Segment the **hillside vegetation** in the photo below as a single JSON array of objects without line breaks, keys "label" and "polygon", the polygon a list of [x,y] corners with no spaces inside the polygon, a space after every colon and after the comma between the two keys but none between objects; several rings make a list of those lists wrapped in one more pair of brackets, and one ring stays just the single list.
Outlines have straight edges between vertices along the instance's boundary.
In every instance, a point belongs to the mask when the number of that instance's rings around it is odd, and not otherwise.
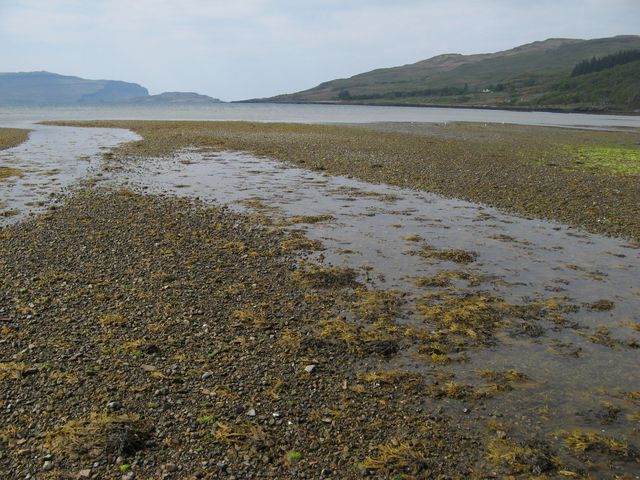
[{"label": "hillside vegetation", "polygon": [[591,60],[640,49],[640,36],[627,35],[594,40],[552,39],[533,43],[496,53],[471,55],[449,54],[441,55],[409,65],[375,70],[348,78],[325,82],[314,88],[297,93],[273,97],[266,100],[276,102],[312,102],[331,103],[483,106],[527,108],[554,108],[570,110],[621,111],[628,112],[640,109],[640,81],[638,75],[638,60],[573,77],[572,73],[577,65]]}]

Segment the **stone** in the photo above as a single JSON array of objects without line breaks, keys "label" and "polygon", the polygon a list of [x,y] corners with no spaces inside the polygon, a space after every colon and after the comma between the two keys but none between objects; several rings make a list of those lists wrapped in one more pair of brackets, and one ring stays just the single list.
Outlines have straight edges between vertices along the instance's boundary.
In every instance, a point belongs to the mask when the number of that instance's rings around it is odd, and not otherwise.
[{"label": "stone", "polygon": [[177,466],[175,464],[171,463],[167,463],[162,466],[162,470],[166,472],[174,472],[177,470]]}]

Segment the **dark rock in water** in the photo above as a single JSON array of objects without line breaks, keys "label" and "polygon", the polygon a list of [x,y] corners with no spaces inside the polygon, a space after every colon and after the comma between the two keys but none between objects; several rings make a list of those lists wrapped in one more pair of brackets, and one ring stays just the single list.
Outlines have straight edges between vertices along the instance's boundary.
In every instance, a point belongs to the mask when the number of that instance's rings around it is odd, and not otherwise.
[{"label": "dark rock in water", "polygon": [[386,357],[392,356],[396,354],[399,350],[399,346],[397,342],[392,340],[382,340],[376,341],[367,342],[366,347],[366,351],[370,354],[374,354]]}]

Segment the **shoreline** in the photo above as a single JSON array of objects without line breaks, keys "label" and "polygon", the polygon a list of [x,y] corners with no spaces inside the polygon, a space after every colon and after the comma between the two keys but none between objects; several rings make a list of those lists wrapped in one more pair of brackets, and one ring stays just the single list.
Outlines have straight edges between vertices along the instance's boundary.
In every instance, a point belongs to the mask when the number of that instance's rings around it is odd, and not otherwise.
[{"label": "shoreline", "polygon": [[576,114],[597,115],[616,115],[634,117],[640,116],[640,111],[631,111],[607,110],[575,108],[545,107],[541,108],[517,106],[512,107],[508,106],[474,105],[448,104],[394,103],[376,102],[358,103],[354,102],[348,103],[336,101],[269,101],[259,99],[255,100],[248,100],[230,101],[227,103],[238,104],[255,104],[259,103],[268,104],[303,105],[331,105],[354,106],[399,107],[438,108],[479,110],[529,112]]}]

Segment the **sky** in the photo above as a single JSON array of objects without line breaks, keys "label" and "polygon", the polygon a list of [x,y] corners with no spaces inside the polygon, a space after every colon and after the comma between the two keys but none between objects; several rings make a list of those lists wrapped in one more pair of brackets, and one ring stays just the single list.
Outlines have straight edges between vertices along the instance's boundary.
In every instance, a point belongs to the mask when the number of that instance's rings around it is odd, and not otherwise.
[{"label": "sky", "polygon": [[508,49],[523,44],[554,37],[577,38],[597,38],[623,34],[640,34],[640,0],[263,0],[0,0],[0,72],[43,70],[86,78],[123,80],[142,84],[153,94],[165,91],[194,91],[226,100],[238,100],[290,93],[312,87],[323,81],[346,77],[373,69],[411,63],[444,53],[484,53]]}]

